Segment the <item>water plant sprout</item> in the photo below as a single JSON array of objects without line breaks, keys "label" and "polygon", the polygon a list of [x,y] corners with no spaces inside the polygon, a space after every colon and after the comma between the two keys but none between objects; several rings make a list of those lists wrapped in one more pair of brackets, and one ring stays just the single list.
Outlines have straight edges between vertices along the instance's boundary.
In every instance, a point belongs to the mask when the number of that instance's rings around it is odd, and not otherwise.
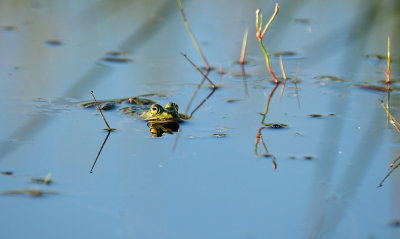
[{"label": "water plant sprout", "polygon": [[275,9],[275,10],[273,14],[266,25],[265,26],[263,30],[262,29],[262,21],[263,17],[261,13],[260,14],[261,10],[259,7],[256,11],[256,36],[264,53],[267,67],[269,72],[273,78],[275,83],[279,83],[280,82],[272,70],[271,66],[270,65],[269,56],[264,46],[262,41],[265,34],[269,26],[274,19],[277,14],[278,14],[279,10],[278,2],[277,4],[276,2]]},{"label": "water plant sprout", "polygon": [[247,44],[248,34],[248,28],[246,28],[243,39],[242,47],[239,63],[242,65],[246,64],[245,63],[245,57]]}]

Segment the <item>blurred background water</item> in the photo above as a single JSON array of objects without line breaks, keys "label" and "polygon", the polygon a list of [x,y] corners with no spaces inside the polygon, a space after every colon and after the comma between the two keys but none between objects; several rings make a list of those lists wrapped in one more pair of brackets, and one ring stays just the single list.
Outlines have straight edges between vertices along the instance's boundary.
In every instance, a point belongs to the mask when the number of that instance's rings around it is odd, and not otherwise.
[{"label": "blurred background water", "polygon": [[[80,107],[79,102],[91,100],[90,91],[94,91],[99,100],[156,93],[161,95],[151,98],[163,104],[173,100],[184,110],[202,77],[180,54],[185,52],[198,66],[204,66],[187,32],[176,1],[169,0],[161,1],[23,1],[1,0],[0,5],[0,109],[0,191],[27,189],[55,192],[38,197],[26,195],[1,195],[0,233],[5,238],[267,238],[399,238],[400,184],[399,173],[395,171],[380,189],[376,187],[387,172],[388,164],[400,153],[398,133],[386,121],[386,115],[378,99],[386,100],[386,92],[361,89],[360,84],[384,86],[386,62],[375,55],[386,56],[388,34],[392,43],[392,86],[397,88],[399,76],[399,2],[395,0],[375,1],[279,1],[280,11],[264,38],[274,72],[280,76],[279,58],[273,55],[282,52],[294,52],[293,56],[284,56],[283,60],[289,80],[280,98],[281,85],[273,96],[265,122],[288,124],[284,129],[264,129],[262,134],[269,152],[275,156],[278,169],[274,171],[271,157],[257,157],[254,151],[257,133],[268,96],[274,86],[265,66],[264,58],[255,36],[255,9],[261,8],[266,21],[274,11],[274,1],[183,1],[183,6],[193,31],[209,63],[217,69],[208,75],[219,87],[190,120],[180,125],[180,133],[153,139],[145,122],[114,110],[105,112],[106,119],[116,131],[111,133],[92,174],[90,168],[106,135],[104,123],[96,111]],[[245,28],[249,31],[245,70],[247,77],[243,78],[238,60]],[[210,93],[209,84],[201,86],[191,109]],[[390,101],[392,113],[397,117],[399,97],[397,91],[392,91]],[[45,177],[50,172],[53,183],[47,185],[30,182],[32,177]],[[120,53],[122,61],[114,62],[105,59],[112,52]],[[293,82],[300,61],[298,91]],[[313,118],[308,114],[322,114],[321,118]],[[226,74],[218,74],[220,66]]]}]

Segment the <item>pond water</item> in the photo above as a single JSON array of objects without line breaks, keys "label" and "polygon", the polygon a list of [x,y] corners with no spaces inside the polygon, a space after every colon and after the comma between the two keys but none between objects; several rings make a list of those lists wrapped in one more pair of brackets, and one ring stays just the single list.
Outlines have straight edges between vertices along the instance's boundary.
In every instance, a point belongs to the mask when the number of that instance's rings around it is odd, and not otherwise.
[{"label": "pond water", "polygon": [[[274,1],[182,1],[190,25],[208,61],[215,69],[208,76],[219,87],[194,114],[193,118],[180,124],[180,132],[153,138],[145,121],[120,113],[117,109],[103,112],[110,126],[117,129],[109,135],[92,173],[90,169],[107,135],[104,122],[96,110],[82,108],[79,103],[91,100],[91,89],[99,100],[145,95],[163,105],[171,101],[177,103],[183,113],[203,76],[180,54],[185,52],[199,67],[204,65],[188,34],[176,1],[59,1],[22,1],[2,0],[0,4],[0,103],[0,182],[1,236],[7,238],[244,238],[400,238],[400,170],[394,171],[381,188],[376,188],[387,172],[389,164],[399,153],[399,134],[389,123],[379,100],[386,100],[386,92],[363,88],[359,85],[384,86],[386,62],[375,55],[386,55],[388,34],[392,41],[391,87],[397,88],[399,76],[399,1],[379,1],[279,1],[280,11],[264,37],[264,44],[270,54],[272,69],[281,77],[278,54],[284,52],[283,62],[289,78],[281,97],[282,83],[271,98],[265,122],[286,125],[280,128],[269,127],[260,131],[268,152],[259,141],[257,152],[256,141],[268,97],[275,86],[265,66],[264,57],[255,35],[255,9],[261,8],[266,21],[274,11]],[[249,29],[244,79],[239,59],[245,28]],[[212,91],[206,82],[198,92],[190,108],[189,113]],[[390,96],[391,111],[396,118],[400,96],[394,89]],[[298,64],[298,83],[294,84]]]}]

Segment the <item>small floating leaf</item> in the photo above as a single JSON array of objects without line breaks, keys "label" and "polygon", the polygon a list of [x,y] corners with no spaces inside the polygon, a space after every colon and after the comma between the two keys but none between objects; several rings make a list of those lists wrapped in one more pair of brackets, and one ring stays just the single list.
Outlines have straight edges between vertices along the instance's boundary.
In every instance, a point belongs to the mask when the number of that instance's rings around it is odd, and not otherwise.
[{"label": "small floating leaf", "polygon": [[302,23],[305,24],[310,22],[310,20],[306,18],[297,18],[293,21],[295,22],[298,23]]},{"label": "small floating leaf", "polygon": [[273,157],[275,156],[273,154],[265,153],[264,154],[260,154],[257,156],[262,157],[268,158]]},{"label": "small floating leaf", "polygon": [[345,82],[345,80],[341,78],[329,75],[323,75],[315,77],[317,79],[327,79],[331,81],[340,82]]},{"label": "small floating leaf", "polygon": [[34,197],[40,197],[46,195],[53,195],[58,194],[57,192],[53,191],[44,190],[28,189],[21,189],[17,190],[7,190],[0,193],[3,195],[26,195]]},{"label": "small floating leaf", "polygon": [[242,99],[227,99],[226,102],[228,103],[232,103],[242,101]]},{"label": "small floating leaf", "polygon": [[13,172],[9,171],[2,171],[4,172],[0,172],[1,174],[9,176],[9,175],[13,175]]},{"label": "small floating leaf", "polygon": [[126,58],[110,57],[104,57],[100,60],[107,62],[116,63],[126,63],[134,61],[128,58]]},{"label": "small floating leaf", "polygon": [[368,54],[367,53],[366,58],[371,59],[381,60],[379,61],[383,60],[381,61],[386,60],[387,60],[387,56],[386,55],[374,54]]},{"label": "small floating leaf", "polygon": [[54,47],[62,45],[62,42],[58,40],[48,40],[44,42],[45,45]]},{"label": "small floating leaf", "polygon": [[119,51],[109,51],[111,52],[107,52],[105,57],[101,58],[101,61],[105,62],[114,63],[128,63],[134,61],[126,56],[128,56],[129,55],[125,52]]},{"label": "small floating leaf", "polygon": [[212,135],[218,138],[220,138],[228,136],[228,134],[226,133],[213,133]]},{"label": "small floating leaf", "polygon": [[304,156],[304,159],[308,160],[312,160],[315,159],[314,156]]},{"label": "small floating leaf", "polygon": [[[364,89],[371,90],[384,92],[388,91],[387,90],[386,86],[382,86],[368,85],[359,85],[357,86]],[[393,89],[389,88],[389,92],[390,91]]]},{"label": "small floating leaf", "polygon": [[48,173],[46,177],[47,178],[31,178],[31,181],[35,183],[51,184],[53,181],[49,178],[51,178],[51,173]]},{"label": "small floating leaf", "polygon": [[308,116],[315,118],[320,118],[324,116],[321,114],[309,114]]},{"label": "small floating leaf", "polygon": [[400,219],[395,219],[390,222],[389,223],[390,226],[396,227],[400,227]]},{"label": "small floating leaf", "polygon": [[280,129],[288,127],[288,125],[287,124],[279,123],[268,123],[263,125],[267,126],[268,128],[275,129]]},{"label": "small floating leaf", "polygon": [[13,31],[17,30],[17,27],[15,26],[9,25],[11,26],[6,26],[2,27],[2,30],[7,31]]},{"label": "small floating leaf", "polygon": [[275,57],[283,56],[284,57],[292,57],[297,56],[297,53],[296,52],[288,51],[284,51],[282,52],[277,52],[273,54]]}]

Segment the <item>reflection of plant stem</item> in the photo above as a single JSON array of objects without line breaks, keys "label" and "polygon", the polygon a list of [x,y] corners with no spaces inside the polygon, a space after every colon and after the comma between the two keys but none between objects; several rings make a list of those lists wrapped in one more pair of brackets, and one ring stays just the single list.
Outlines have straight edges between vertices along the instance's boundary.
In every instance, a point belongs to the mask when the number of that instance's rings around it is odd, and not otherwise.
[{"label": "reflection of plant stem", "polygon": [[103,143],[100,149],[94,162],[91,168],[90,173],[93,173],[93,169],[99,157],[106,142],[109,136],[111,131],[108,131],[107,135],[104,141],[103,142]]},{"label": "reflection of plant stem", "polygon": [[214,93],[216,89],[214,88],[213,88],[209,95],[204,99],[203,100],[191,113],[189,117],[191,118],[196,111],[211,97]]},{"label": "reflection of plant stem", "polygon": [[284,67],[282,57],[282,55],[280,55],[280,64],[283,77],[284,81],[283,80],[283,85],[281,89],[280,95],[280,99],[282,99],[282,96],[284,92],[285,86],[287,79],[287,78]]},{"label": "reflection of plant stem", "polygon": [[245,69],[244,65],[241,65],[241,69],[243,78],[243,82],[246,96],[247,96],[249,95],[248,90],[247,81],[246,76]]},{"label": "reflection of plant stem", "polygon": [[[270,154],[267,148],[262,136],[261,131],[267,127],[265,126],[263,126],[258,129],[256,137],[255,150],[255,154],[257,157],[262,156],[272,157],[272,161],[274,170],[278,169],[277,168],[277,165],[275,156]],[[262,143],[265,153],[263,154],[261,154],[261,150],[259,148],[260,142]]]},{"label": "reflection of plant stem", "polygon": [[299,69],[300,65],[300,61],[299,61],[297,66],[296,73],[294,81],[295,89],[295,93],[297,97],[298,106],[300,109],[300,102],[299,97],[297,84]]},{"label": "reflection of plant stem", "polygon": [[[185,111],[185,115],[187,115],[192,103],[193,103],[193,101],[201,87],[205,80],[204,76],[203,78],[199,84],[198,83],[197,87],[193,93],[192,97],[190,98],[189,103],[188,103]],[[208,75],[209,71],[208,72],[207,70],[206,75]]]},{"label": "reflection of plant stem", "polygon": [[279,83],[279,80],[274,73],[271,68],[269,60],[269,56],[262,42],[264,34],[266,33],[266,31],[271,23],[272,22],[279,11],[279,7],[277,3],[275,6],[275,10],[273,14],[268,22],[265,27],[263,31],[261,33],[262,25],[262,13],[260,17],[260,11],[262,10],[258,9],[256,11],[256,28],[257,32],[256,35],[262,49],[264,53],[267,67],[269,71],[275,82],[275,83]]},{"label": "reflection of plant stem", "polygon": [[[399,130],[400,125],[399,121],[391,114],[387,105],[385,105],[383,101],[381,101],[381,105],[385,110],[387,114],[390,119],[390,121],[394,128],[400,133],[400,128]],[[390,164],[389,167],[391,167],[391,169],[382,180],[378,186],[379,187],[381,187],[386,179],[387,179],[394,170],[400,166],[400,162],[395,165],[396,162],[400,159],[400,155],[394,159]]]},{"label": "reflection of plant stem", "polygon": [[109,125],[105,118],[99,105],[94,95],[93,91],[91,91],[91,94],[97,107],[97,108],[99,111],[108,129],[108,131],[112,131],[112,130]]},{"label": "reflection of plant stem", "polygon": [[389,116],[391,124],[393,125],[396,130],[400,133],[400,128],[399,130],[400,125],[399,121],[390,113],[389,108],[386,107],[386,105],[384,105],[383,101],[381,101],[381,105],[385,110],[386,111],[388,116]]},{"label": "reflection of plant stem", "polygon": [[241,56],[239,62],[242,65],[244,65],[245,61],[245,56],[247,43],[248,35],[248,28],[246,28],[243,39],[241,54]]},{"label": "reflection of plant stem", "polygon": [[400,166],[400,162],[398,163],[394,166],[395,163],[400,159],[400,155],[396,157],[390,165],[391,169],[385,176],[382,180],[377,187],[382,187],[385,180],[390,176],[392,172]]},{"label": "reflection of plant stem", "polygon": [[265,111],[262,115],[263,116],[261,121],[261,125],[262,124],[264,125],[265,123],[264,122],[267,114],[269,110],[269,107],[270,101],[274,93],[279,85],[279,82],[275,84],[275,86],[271,92],[269,96],[266,104]]},{"label": "reflection of plant stem", "polygon": [[186,27],[188,31],[193,43],[195,46],[195,47],[202,58],[206,66],[207,71],[210,70],[210,67],[206,59],[199,46],[199,45],[196,40],[192,32],[185,14],[182,5],[181,0],[177,0],[180,10],[181,13]]}]

